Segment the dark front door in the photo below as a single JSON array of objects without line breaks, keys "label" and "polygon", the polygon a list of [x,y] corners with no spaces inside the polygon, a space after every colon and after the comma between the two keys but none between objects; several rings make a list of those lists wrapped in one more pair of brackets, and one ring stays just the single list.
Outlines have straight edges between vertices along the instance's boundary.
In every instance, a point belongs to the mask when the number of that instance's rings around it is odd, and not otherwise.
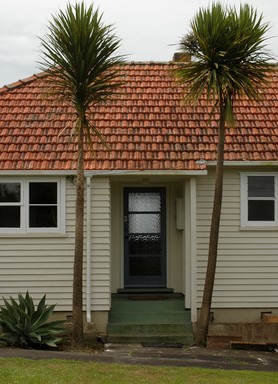
[{"label": "dark front door", "polygon": [[166,213],[165,188],[124,188],[124,240],[125,262],[124,283],[126,288],[131,287],[166,287]]}]

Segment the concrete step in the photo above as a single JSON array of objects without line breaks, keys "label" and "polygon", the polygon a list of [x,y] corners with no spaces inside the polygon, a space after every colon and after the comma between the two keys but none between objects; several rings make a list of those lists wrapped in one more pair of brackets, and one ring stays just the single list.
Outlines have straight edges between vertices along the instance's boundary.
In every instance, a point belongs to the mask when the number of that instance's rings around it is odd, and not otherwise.
[{"label": "concrete step", "polygon": [[172,343],[176,343],[190,345],[193,343],[193,337],[190,311],[184,309],[184,296],[181,294],[174,294],[170,292],[145,292],[140,290],[136,293],[124,292],[120,294],[112,295],[112,302],[107,329],[108,341],[112,343],[155,343],[159,344]]},{"label": "concrete step", "polygon": [[111,312],[151,312],[159,312],[166,313],[172,311],[185,311],[183,302],[177,299],[165,300],[150,301],[146,300],[135,300],[121,299],[117,298],[112,300]]},{"label": "concrete step", "polygon": [[191,323],[190,316],[190,311],[171,311],[166,313],[160,312],[150,312],[152,311],[146,312],[128,312],[111,311],[109,315],[109,323],[123,323],[132,324],[137,323],[146,324],[150,323],[163,324],[169,323],[180,324]]},{"label": "concrete step", "polygon": [[108,336],[108,343],[134,343],[149,344],[149,345],[153,344],[158,345],[173,344],[192,345],[194,341],[193,335],[191,334],[171,335],[167,334],[163,335],[127,335],[117,334],[113,334]]},{"label": "concrete step", "polygon": [[192,332],[192,328],[191,324],[178,324],[168,323],[164,324],[160,323],[159,324],[155,323],[151,324],[133,323],[135,324],[127,323],[109,323],[107,328],[108,334],[137,335],[158,335],[162,334],[165,335],[186,334]]}]

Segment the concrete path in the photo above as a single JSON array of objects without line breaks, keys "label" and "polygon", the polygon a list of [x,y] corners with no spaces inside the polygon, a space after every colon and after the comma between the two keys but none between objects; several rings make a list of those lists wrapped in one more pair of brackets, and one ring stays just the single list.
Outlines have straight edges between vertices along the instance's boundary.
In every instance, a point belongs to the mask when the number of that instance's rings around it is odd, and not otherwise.
[{"label": "concrete path", "polygon": [[103,351],[81,352],[48,351],[36,350],[26,350],[14,348],[0,348],[0,358],[18,357],[37,360],[42,359],[57,359],[76,360],[92,362],[114,363],[132,365],[167,366],[213,368],[243,370],[270,371],[278,372],[278,353],[272,352],[241,351],[233,350],[215,350],[204,348],[191,347],[189,348],[170,348],[144,347],[140,344],[106,344]]}]

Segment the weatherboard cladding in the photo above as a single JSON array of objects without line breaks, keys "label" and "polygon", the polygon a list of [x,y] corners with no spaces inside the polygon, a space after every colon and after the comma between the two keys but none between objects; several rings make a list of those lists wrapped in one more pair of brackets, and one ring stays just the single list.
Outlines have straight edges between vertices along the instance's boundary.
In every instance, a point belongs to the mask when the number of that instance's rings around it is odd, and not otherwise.
[{"label": "weatherboard cladding", "polygon": [[[14,234],[0,235],[0,304],[3,304],[2,296],[8,298],[9,296],[16,297],[18,293],[24,293],[28,290],[35,300],[39,300],[43,294],[47,295],[48,304],[56,304],[55,311],[72,311],[72,291],[75,227],[75,210],[76,190],[70,177],[66,179],[66,234],[57,234],[47,233],[20,235]],[[111,252],[110,245],[110,187],[108,178],[95,176],[92,181],[91,200],[91,303],[92,311],[108,311],[110,307],[110,256]],[[86,294],[83,298],[83,309],[86,304]],[[85,256],[83,266],[85,271],[87,261]],[[86,289],[86,279],[84,275],[84,293]],[[85,241],[85,255],[87,250]]]},{"label": "weatherboard cladding", "polygon": [[[180,170],[201,169],[206,166],[196,164],[196,160],[203,159],[210,161],[215,160],[217,143],[218,115],[210,116],[206,101],[202,99],[196,106],[186,106],[183,101],[183,89],[176,84],[171,74],[174,63],[126,63],[119,68],[123,76],[124,85],[119,96],[106,104],[96,107],[92,114],[92,120],[108,144],[111,150],[107,149],[95,138],[93,154],[87,151],[85,165],[86,170]],[[46,74],[39,74],[0,89],[0,170],[71,170],[76,168],[76,146],[70,134],[75,116],[74,109],[45,95]],[[236,127],[227,130],[225,160],[273,161],[278,159],[278,130],[277,123],[278,101],[278,70],[271,74],[271,80],[260,103],[248,101],[244,98],[235,103],[235,110],[237,117]]]},{"label": "weatherboard cladding", "polygon": [[[243,230],[240,229],[240,173],[234,168],[226,168],[224,177],[223,200],[221,215],[221,223],[219,237],[216,273],[213,294],[212,308],[257,308],[256,321],[257,321],[263,308],[277,308],[278,286],[277,281],[278,269],[277,250],[278,252],[277,228],[261,227]],[[197,306],[201,307],[204,282],[206,270],[214,189],[215,171],[210,167],[207,177],[196,178],[197,191],[196,200],[197,249],[196,266],[197,270],[196,277],[197,299]],[[220,321],[216,314],[216,322]],[[228,315],[226,320],[230,321]]]},{"label": "weatherboard cladding", "polygon": [[0,278],[1,306],[3,303],[2,297],[8,298],[10,296],[16,298],[18,293],[24,293],[28,290],[34,299],[39,300],[46,292],[48,304],[56,304],[55,310],[62,311],[70,311],[72,307],[73,252],[74,247],[75,223],[75,188],[72,184],[70,178],[66,182],[66,208],[67,212],[66,231],[66,235],[41,234],[27,235],[1,235],[0,240]]}]

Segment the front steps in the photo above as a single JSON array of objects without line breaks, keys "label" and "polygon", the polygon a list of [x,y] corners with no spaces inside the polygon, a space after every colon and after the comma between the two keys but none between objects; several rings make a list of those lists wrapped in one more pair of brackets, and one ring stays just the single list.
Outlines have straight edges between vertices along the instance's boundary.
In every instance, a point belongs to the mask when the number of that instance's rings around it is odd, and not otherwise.
[{"label": "front steps", "polygon": [[177,294],[153,292],[144,293],[140,292],[134,293],[122,293],[112,295],[112,303],[107,330],[108,338],[108,342],[115,343],[140,343],[148,345],[156,344],[173,345],[190,345],[194,342],[190,317],[190,311],[184,310],[184,298],[182,294]]}]

